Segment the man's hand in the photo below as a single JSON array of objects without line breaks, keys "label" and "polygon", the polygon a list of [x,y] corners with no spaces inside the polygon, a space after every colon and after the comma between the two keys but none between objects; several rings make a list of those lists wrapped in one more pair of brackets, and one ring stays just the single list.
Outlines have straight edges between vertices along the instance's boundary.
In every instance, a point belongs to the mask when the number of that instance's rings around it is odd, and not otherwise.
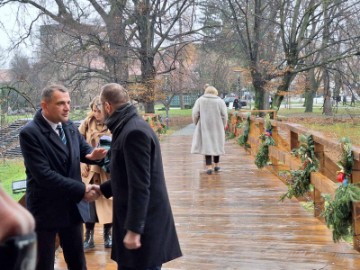
[{"label": "man's hand", "polygon": [[33,216],[26,209],[13,199],[0,187],[0,228],[1,226],[0,235],[0,243],[4,241],[8,238],[16,236],[20,236],[28,234],[34,231],[35,226],[35,222]]},{"label": "man's hand", "polygon": [[94,201],[100,197],[100,192],[99,194],[94,186],[96,185],[86,185],[86,188],[85,193],[83,199],[88,202],[90,202]]},{"label": "man's hand", "polygon": [[102,193],[99,185],[92,185],[92,190],[96,191],[99,196],[104,195]]},{"label": "man's hand", "polygon": [[107,150],[103,148],[95,148],[91,153],[86,155],[85,157],[90,160],[99,160],[103,159],[106,155],[107,154]]},{"label": "man's hand", "polygon": [[128,230],[124,238],[123,242],[126,248],[130,250],[137,249],[141,247],[141,240],[140,242],[141,235]]},{"label": "man's hand", "polygon": [[81,176],[85,178],[89,176],[89,165],[84,163],[83,163],[80,164],[81,168]]}]

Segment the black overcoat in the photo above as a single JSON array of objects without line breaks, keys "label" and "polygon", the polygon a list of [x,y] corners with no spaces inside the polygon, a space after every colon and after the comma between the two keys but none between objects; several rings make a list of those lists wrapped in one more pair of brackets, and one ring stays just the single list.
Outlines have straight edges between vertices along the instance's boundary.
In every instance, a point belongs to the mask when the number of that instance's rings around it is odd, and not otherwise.
[{"label": "black overcoat", "polygon": [[[143,269],[155,266],[159,266],[182,255],[178,240],[165,182],[160,146],[157,136],[146,121],[137,115],[129,119],[121,130],[115,130],[108,126],[113,134],[111,149],[111,163],[110,168],[111,180],[101,185],[102,191],[107,198],[113,196],[113,244],[111,257],[121,266]],[[137,250],[129,250],[124,247],[123,240],[127,230],[141,234],[141,248]]]},{"label": "black overcoat", "polygon": [[26,201],[27,207],[34,217],[36,222],[37,229],[54,229],[76,224],[82,221],[79,210],[84,203],[78,204],[83,198],[85,191],[85,185],[82,183],[80,169],[80,162],[93,163],[84,157],[92,151],[92,147],[88,145],[84,139],[80,134],[76,126],[70,121],[63,123],[63,128],[67,138],[67,143],[65,146],[58,135],[46,121],[39,110],[36,113],[33,120],[23,127],[19,135],[21,148],[26,168],[27,182]]}]

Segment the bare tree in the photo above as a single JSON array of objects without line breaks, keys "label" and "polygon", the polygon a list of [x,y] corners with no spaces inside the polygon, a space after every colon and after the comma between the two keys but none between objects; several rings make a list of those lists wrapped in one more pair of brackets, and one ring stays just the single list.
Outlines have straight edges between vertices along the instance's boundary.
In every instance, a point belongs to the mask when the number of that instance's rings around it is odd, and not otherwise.
[{"label": "bare tree", "polygon": [[[61,80],[74,81],[81,81],[79,74],[87,76],[96,74],[103,80],[126,84],[134,82],[133,78],[129,78],[128,70],[128,64],[134,57],[138,59],[141,67],[141,77],[140,82],[144,84],[147,90],[144,96],[139,97],[140,101],[146,102],[146,112],[152,112],[154,108],[154,88],[153,84],[156,73],[154,59],[162,46],[176,46],[180,43],[187,44],[192,42],[188,39],[179,40],[180,36],[188,36],[195,35],[199,29],[194,29],[193,24],[194,10],[194,0],[153,1],[145,0],[98,1],[94,0],[86,1],[35,1],[10,0],[1,2],[0,6],[15,2],[23,6],[33,7],[38,12],[29,27],[29,35],[32,26],[40,17],[52,24],[57,23],[59,31],[71,38],[66,46],[57,51],[63,54],[54,54],[59,56],[55,61],[63,68],[67,69],[67,74]],[[85,61],[75,61],[82,56],[81,50],[89,54],[89,50],[95,51],[104,61],[106,67],[100,67]],[[178,20],[183,19],[183,32],[179,35]],[[70,51],[74,56],[69,57]],[[71,64],[72,68],[67,68]],[[139,80],[135,76],[135,81]],[[182,45],[177,47],[181,49]]]}]

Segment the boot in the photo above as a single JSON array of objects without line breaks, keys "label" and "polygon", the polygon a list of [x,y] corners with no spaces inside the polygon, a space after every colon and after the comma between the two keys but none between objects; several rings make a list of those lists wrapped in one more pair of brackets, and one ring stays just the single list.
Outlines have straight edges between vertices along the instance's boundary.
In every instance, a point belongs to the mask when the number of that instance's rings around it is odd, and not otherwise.
[{"label": "boot", "polygon": [[89,250],[95,247],[94,242],[94,230],[86,229],[85,238],[83,246],[84,250],[85,251]]},{"label": "boot", "polygon": [[111,248],[112,246],[112,240],[111,227],[109,226],[104,226],[104,247],[107,248]]}]

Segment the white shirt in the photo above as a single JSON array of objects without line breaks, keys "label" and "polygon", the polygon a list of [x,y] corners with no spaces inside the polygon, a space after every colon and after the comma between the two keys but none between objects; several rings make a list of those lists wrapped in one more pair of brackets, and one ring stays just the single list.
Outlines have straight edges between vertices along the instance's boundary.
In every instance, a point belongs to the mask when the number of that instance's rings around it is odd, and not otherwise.
[{"label": "white shirt", "polygon": [[57,126],[60,125],[61,127],[61,122],[57,123],[57,124],[52,122],[49,120],[42,114],[42,115],[47,122],[52,128],[56,134],[60,135],[58,129],[57,131]]}]

